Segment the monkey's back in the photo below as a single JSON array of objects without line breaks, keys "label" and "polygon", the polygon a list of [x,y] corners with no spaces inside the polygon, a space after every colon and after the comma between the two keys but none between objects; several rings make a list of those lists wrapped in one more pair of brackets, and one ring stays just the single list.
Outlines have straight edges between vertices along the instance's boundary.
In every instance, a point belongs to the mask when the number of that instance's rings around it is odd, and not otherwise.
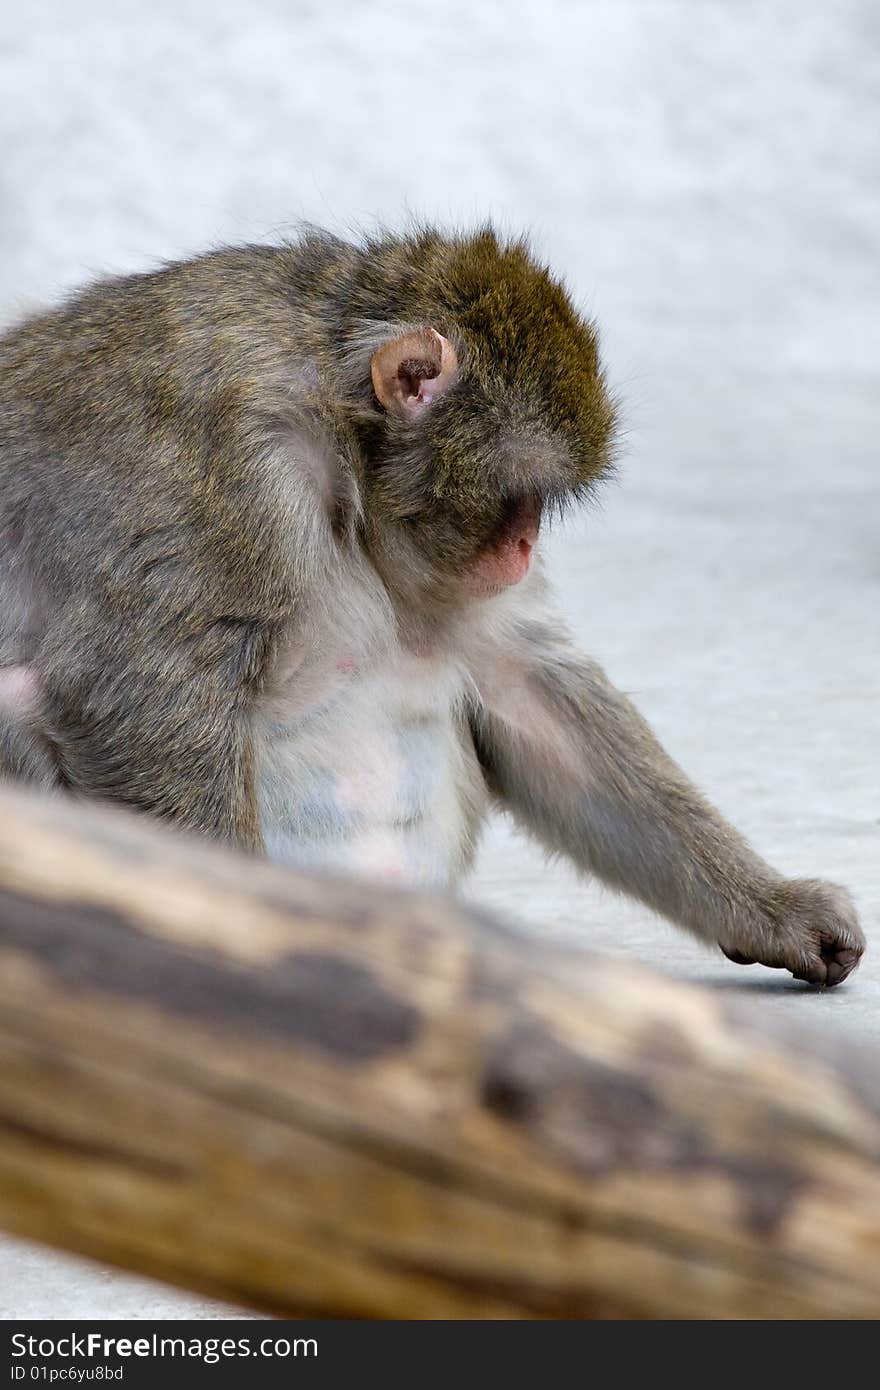
[{"label": "monkey's back", "polygon": [[[282,604],[284,583],[272,433],[277,402],[301,367],[308,320],[291,293],[292,248],[248,247],[174,265],[152,273],[101,282],[52,311],[30,319],[0,337],[0,661],[28,659],[44,626],[46,609],[100,598],[132,611],[174,607],[178,621],[199,621],[200,610],[249,609]],[[267,562],[253,565],[255,547]]]}]

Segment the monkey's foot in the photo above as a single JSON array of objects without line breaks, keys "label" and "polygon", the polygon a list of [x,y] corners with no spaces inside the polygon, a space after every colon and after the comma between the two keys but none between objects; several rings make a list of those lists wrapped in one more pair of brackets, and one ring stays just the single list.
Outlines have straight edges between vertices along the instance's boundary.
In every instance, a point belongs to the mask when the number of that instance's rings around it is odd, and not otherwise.
[{"label": "monkey's foot", "polygon": [[751,939],[736,946],[721,944],[722,951],[732,962],[743,965],[758,964],[789,970],[795,978],[811,984],[831,987],[841,983],[859,963],[866,944],[852,900],[847,892],[836,885],[816,880],[789,880],[775,887],[767,907],[768,921],[755,931]]}]

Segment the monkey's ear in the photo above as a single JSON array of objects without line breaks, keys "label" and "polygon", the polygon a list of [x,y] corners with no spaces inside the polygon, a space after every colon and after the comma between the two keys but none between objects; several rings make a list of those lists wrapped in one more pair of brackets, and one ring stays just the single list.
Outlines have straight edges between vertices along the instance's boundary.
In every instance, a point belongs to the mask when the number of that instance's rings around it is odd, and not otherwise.
[{"label": "monkey's ear", "polygon": [[376,396],[383,407],[412,420],[416,419],[457,379],[458,367],[456,354],[450,342],[431,327],[409,332],[385,344],[374,353],[371,360],[371,375]]}]

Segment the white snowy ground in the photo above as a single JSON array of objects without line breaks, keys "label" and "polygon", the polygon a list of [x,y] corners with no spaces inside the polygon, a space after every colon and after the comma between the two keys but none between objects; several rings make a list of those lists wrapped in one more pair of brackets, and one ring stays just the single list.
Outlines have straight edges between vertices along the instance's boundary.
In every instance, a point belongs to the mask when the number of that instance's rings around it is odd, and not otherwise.
[{"label": "white snowy ground", "polygon": [[[782,869],[847,882],[875,939],[880,921],[880,391],[880,11],[875,0],[768,0],[763,5],[726,0],[451,0],[433,6],[281,0],[33,0],[0,12],[0,316],[7,318],[104,270],[130,269],[218,242],[276,235],[304,217],[339,229],[414,214],[466,222],[491,214],[503,227],[527,228],[599,321],[627,426],[621,477],[595,512],[552,542],[559,592],[581,639],[637,701],[692,776]],[[751,994],[765,1010],[880,1041],[880,950],[843,990],[817,995],[762,969],[739,970],[636,909],[582,884],[498,825],[487,838],[471,894],[550,933],[646,960],[713,987]],[[218,1306],[8,1240],[0,1243],[0,1317],[218,1317]]]}]

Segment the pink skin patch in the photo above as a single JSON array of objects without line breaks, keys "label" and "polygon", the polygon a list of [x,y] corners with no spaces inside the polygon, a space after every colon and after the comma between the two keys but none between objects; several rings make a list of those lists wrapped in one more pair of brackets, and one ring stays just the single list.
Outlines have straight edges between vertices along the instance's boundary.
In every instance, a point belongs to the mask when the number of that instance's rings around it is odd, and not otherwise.
[{"label": "pink skin patch", "polygon": [[538,538],[540,518],[536,510],[525,504],[503,537],[479,556],[469,569],[465,581],[468,592],[475,596],[486,596],[518,583],[525,577],[530,568],[533,550]]},{"label": "pink skin patch", "polygon": [[39,696],[39,683],[36,673],[32,667],[25,665],[14,665],[0,668],[0,708],[17,713],[23,713],[33,708]]}]

